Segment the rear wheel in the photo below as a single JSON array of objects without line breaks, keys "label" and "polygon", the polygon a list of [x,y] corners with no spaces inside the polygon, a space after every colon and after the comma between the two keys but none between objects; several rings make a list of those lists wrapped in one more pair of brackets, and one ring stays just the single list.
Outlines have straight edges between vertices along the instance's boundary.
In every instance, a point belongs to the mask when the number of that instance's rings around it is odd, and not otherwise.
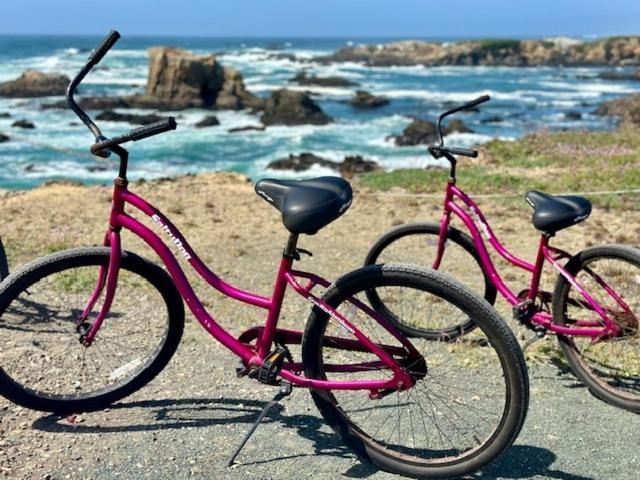
[{"label": "rear wheel", "polygon": [[[478,327],[472,332],[451,342],[434,341],[424,337],[410,339],[423,358],[405,366],[417,383],[408,390],[391,392],[380,399],[371,399],[369,390],[312,390],[311,395],[321,414],[338,435],[363,459],[371,462],[386,471],[419,478],[459,477],[479,469],[492,461],[513,443],[523,424],[528,404],[528,378],[523,356],[515,338],[504,322],[491,307],[449,276],[415,267],[385,264],[366,267],[344,276],[328,289],[322,298],[378,344],[392,347],[401,345],[378,321],[353,304],[350,299],[356,298],[366,304],[366,292],[373,288],[385,292],[406,321],[429,310],[431,314],[449,318],[471,317]],[[345,366],[367,365],[378,360],[374,354],[335,347],[341,344],[336,338],[353,338],[323,311],[315,307],[308,321],[303,340],[303,357],[306,377],[324,380],[342,380],[387,379],[392,377],[391,370],[379,366],[363,371],[345,371]],[[394,357],[401,365],[404,358]]]},{"label": "rear wheel", "polygon": [[[558,336],[559,343],[575,374],[590,390],[597,397],[617,407],[640,413],[640,251],[626,246],[611,245],[587,249],[575,256],[568,262],[566,269],[605,310],[607,316],[617,324],[621,334],[612,338],[598,339],[588,336]],[[554,320],[558,325],[575,326],[578,320],[604,325],[604,321],[594,310],[588,307],[580,293],[563,276],[559,276],[553,298],[553,310]],[[628,312],[602,287],[602,281],[628,306]]]},{"label": "rear wheel", "polygon": [[[371,249],[366,258],[365,265],[392,263],[413,264],[432,269],[436,259],[441,225],[432,223],[418,223],[399,226],[385,233]],[[457,229],[449,226],[443,257],[437,270],[448,273],[479,294],[492,306],[495,302],[497,292],[490,280],[485,274],[479,256],[471,238]],[[410,324],[406,323],[389,306],[383,295],[375,290],[371,290],[367,295],[373,307],[395,324],[407,335],[415,335],[433,339],[455,338],[473,329],[474,325],[470,318],[465,318],[454,324],[449,319],[417,318]]]},{"label": "rear wheel", "polygon": [[[184,311],[182,301],[169,276],[159,267],[131,253],[123,253],[116,294],[110,311],[90,347],[81,345],[76,321],[85,308],[97,283],[100,269],[107,266],[110,254],[109,248],[80,248],[56,253],[38,260],[13,273],[2,285],[0,292],[0,364],[0,393],[15,403],[28,408],[63,414],[101,409],[141,388],[154,378],[170,360],[178,345],[183,331]],[[104,288],[86,322],[92,322],[100,310],[105,293]]]}]

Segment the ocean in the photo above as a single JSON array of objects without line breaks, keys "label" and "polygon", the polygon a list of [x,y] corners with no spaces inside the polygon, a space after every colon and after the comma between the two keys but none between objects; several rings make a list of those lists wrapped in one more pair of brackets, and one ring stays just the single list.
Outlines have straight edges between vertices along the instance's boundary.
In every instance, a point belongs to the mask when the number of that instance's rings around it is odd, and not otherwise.
[{"label": "ocean", "polygon": [[[377,162],[387,169],[427,166],[434,163],[424,147],[396,147],[386,137],[401,132],[414,115],[432,120],[452,103],[468,101],[484,93],[493,97],[479,112],[459,116],[475,133],[453,133],[447,140],[450,145],[469,146],[497,138],[511,140],[538,130],[614,129],[614,120],[591,114],[601,102],[640,90],[640,82],[598,80],[599,68],[419,67],[372,68],[350,63],[324,65],[310,60],[351,43],[383,43],[391,39],[276,39],[124,37],[82,85],[80,95],[127,95],[144,91],[148,64],[146,49],[159,45],[182,47],[202,54],[215,53],[222,64],[242,71],[248,89],[261,96],[283,87],[312,91],[318,104],[337,121],[327,126],[270,127],[264,132],[227,133],[230,128],[259,124],[259,116],[248,112],[191,110],[175,112],[179,130],[131,145],[130,177],[146,179],[207,171],[235,171],[256,179],[267,176],[289,177],[331,174],[330,170],[317,168],[301,173],[268,170],[267,164],[292,153],[311,152],[339,162],[347,155],[357,154]],[[0,131],[12,137],[12,141],[0,144],[0,188],[31,188],[49,180],[68,179],[92,184],[109,182],[114,176],[115,166],[87,154],[93,138],[70,110],[41,110],[40,105],[57,99],[0,99],[0,112],[9,112],[12,118],[0,119]],[[28,68],[74,76],[101,37],[0,36],[0,82],[15,78]],[[338,76],[357,82],[360,86],[347,88],[300,87],[288,81],[303,68],[317,76]],[[389,97],[391,105],[369,111],[354,110],[347,102],[358,88]],[[100,126],[107,135],[117,135],[134,127],[127,123],[101,122]],[[196,122],[214,113],[222,124],[216,128],[195,129]],[[27,119],[37,126],[32,131],[10,127],[15,119]],[[486,123],[482,121],[497,116],[505,120],[499,123]],[[576,118],[568,112],[579,112],[582,118]]]}]

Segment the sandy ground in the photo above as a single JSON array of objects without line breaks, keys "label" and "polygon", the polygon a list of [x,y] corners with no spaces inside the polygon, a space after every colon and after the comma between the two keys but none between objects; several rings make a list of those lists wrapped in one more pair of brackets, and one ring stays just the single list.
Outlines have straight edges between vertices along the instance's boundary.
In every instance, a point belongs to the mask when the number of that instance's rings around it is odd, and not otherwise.
[{"label": "sandy ground", "polygon": [[[324,424],[306,392],[297,391],[273,412],[241,456],[242,465],[228,470],[224,463],[262,406],[276,392],[249,380],[235,380],[233,359],[188,315],[184,341],[168,368],[147,387],[107,411],[84,415],[75,423],[18,408],[0,398],[0,472],[10,478],[102,479],[127,478],[383,478],[388,476],[356,461]],[[635,479],[640,462],[638,446],[640,417],[598,402],[567,373],[544,362],[531,362],[532,400],[529,418],[515,446],[480,477],[484,478]],[[131,189],[146,197],[172,218],[204,260],[228,281],[268,296],[287,233],[281,224],[278,212],[253,193],[253,187],[245,179],[231,174],[211,174],[132,185]],[[4,193],[0,199],[4,223],[2,234],[12,269],[40,255],[75,246],[100,244],[110,203],[110,188],[58,184],[23,192]],[[360,266],[369,247],[387,229],[400,223],[439,219],[441,200],[388,195],[357,189],[353,206],[344,216],[315,236],[301,238],[300,246],[315,253],[298,266],[331,279]],[[588,221],[559,235],[554,244],[573,252],[592,244],[617,241],[632,243],[640,231],[638,213],[596,210]],[[538,242],[527,205],[483,199],[481,205],[492,221],[495,232],[513,252],[532,260]],[[265,321],[253,310],[230,303],[195,279],[196,290],[218,320],[238,334],[246,327]],[[308,306],[294,302],[283,314],[282,325],[302,328],[308,315]],[[130,235],[124,235],[124,247],[155,260],[151,251]],[[509,269],[506,279],[525,288],[525,278]],[[531,336],[509,320],[521,338]],[[509,308],[501,301],[497,306],[506,318]],[[554,338],[542,340],[553,346]]]}]

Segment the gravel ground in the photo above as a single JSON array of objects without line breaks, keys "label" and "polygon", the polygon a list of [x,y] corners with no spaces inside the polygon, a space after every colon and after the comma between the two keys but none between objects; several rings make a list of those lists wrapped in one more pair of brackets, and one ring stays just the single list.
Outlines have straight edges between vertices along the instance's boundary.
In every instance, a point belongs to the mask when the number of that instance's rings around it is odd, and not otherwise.
[{"label": "gravel ground", "polygon": [[[40,479],[185,478],[392,478],[361,463],[341,445],[317,413],[307,391],[296,391],[275,408],[239,457],[241,464],[228,470],[224,464],[266,401],[275,394],[275,389],[233,376],[235,362],[189,315],[182,345],[166,370],[147,387],[105,411],[64,419],[22,409],[0,398],[0,472],[10,478]],[[532,399],[528,418],[517,444],[478,477],[490,478],[635,479],[640,463],[638,448],[640,417],[614,408],[595,399],[562,368],[554,366],[548,353],[555,340],[547,337],[529,350]],[[206,175],[137,185],[131,188],[157,203],[185,233],[201,256],[229,281],[268,295],[286,233],[279,221],[278,213],[253,194],[251,185],[236,175]],[[110,200],[108,187],[82,187],[58,184],[26,192],[5,193],[0,200],[5,226],[2,232],[12,268],[39,255],[67,247],[100,243]],[[299,267],[333,278],[360,265],[369,246],[385,229],[403,222],[438,219],[440,200],[402,197],[378,196],[374,192],[358,191],[352,208],[346,215],[313,237],[304,237],[300,245],[313,251],[315,256],[302,262]],[[617,211],[596,211],[588,222],[558,236],[555,245],[574,251],[603,241],[629,241],[640,233],[637,213]],[[531,259],[537,243],[525,205],[483,201],[496,232],[515,253]],[[194,286],[216,318],[236,333],[264,320],[252,309],[228,302],[197,281]],[[282,325],[303,328],[309,306],[293,301],[283,312]],[[124,247],[154,258],[137,240],[125,235]],[[518,283],[525,280],[510,270],[506,279]],[[512,324],[522,340],[530,335]],[[506,316],[508,308],[502,301],[498,309]]]}]

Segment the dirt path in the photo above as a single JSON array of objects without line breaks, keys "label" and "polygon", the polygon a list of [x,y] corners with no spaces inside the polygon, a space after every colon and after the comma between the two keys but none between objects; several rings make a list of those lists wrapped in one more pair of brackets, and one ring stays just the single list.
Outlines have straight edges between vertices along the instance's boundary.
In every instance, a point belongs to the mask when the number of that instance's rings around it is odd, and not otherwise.
[{"label": "dirt path", "polygon": [[[340,443],[320,418],[306,391],[297,391],[274,410],[243,453],[240,466],[229,470],[223,465],[266,400],[273,396],[274,390],[248,380],[236,380],[233,374],[234,362],[189,316],[184,341],[168,368],[152,384],[107,411],[80,416],[75,423],[15,407],[0,398],[0,472],[11,478],[39,479],[186,478],[390,478],[358,462]],[[499,461],[481,474],[480,478],[635,479],[640,463],[638,448],[640,417],[608,406],[595,399],[568,374],[547,363],[531,362],[532,400],[530,414],[517,444]],[[199,254],[230,282],[268,294],[286,235],[276,211],[257,197],[248,183],[233,175],[205,175],[132,187],[168,213],[190,239]],[[28,192],[7,194],[0,201],[5,226],[2,233],[13,267],[42,254],[68,247],[100,243],[109,204],[109,188],[56,185]],[[387,228],[404,222],[438,218],[440,201],[379,196],[359,191],[348,214],[315,236],[302,238],[301,245],[316,254],[300,266],[332,278],[359,266],[372,242]],[[588,222],[559,236],[556,245],[573,251],[604,240],[629,241],[639,235],[640,223],[636,215],[618,211],[596,211]],[[516,253],[532,259],[536,239],[526,207],[503,206],[496,202],[481,202],[494,219],[494,230]],[[196,289],[222,323],[236,332],[263,320],[254,311],[226,302],[197,282]],[[284,311],[283,326],[304,327],[309,307],[295,302]],[[124,246],[152,258],[144,247],[127,235]],[[512,271],[508,280],[523,280]],[[498,307],[505,315],[509,310],[502,302]],[[553,346],[553,339],[544,339],[545,345]]]}]

